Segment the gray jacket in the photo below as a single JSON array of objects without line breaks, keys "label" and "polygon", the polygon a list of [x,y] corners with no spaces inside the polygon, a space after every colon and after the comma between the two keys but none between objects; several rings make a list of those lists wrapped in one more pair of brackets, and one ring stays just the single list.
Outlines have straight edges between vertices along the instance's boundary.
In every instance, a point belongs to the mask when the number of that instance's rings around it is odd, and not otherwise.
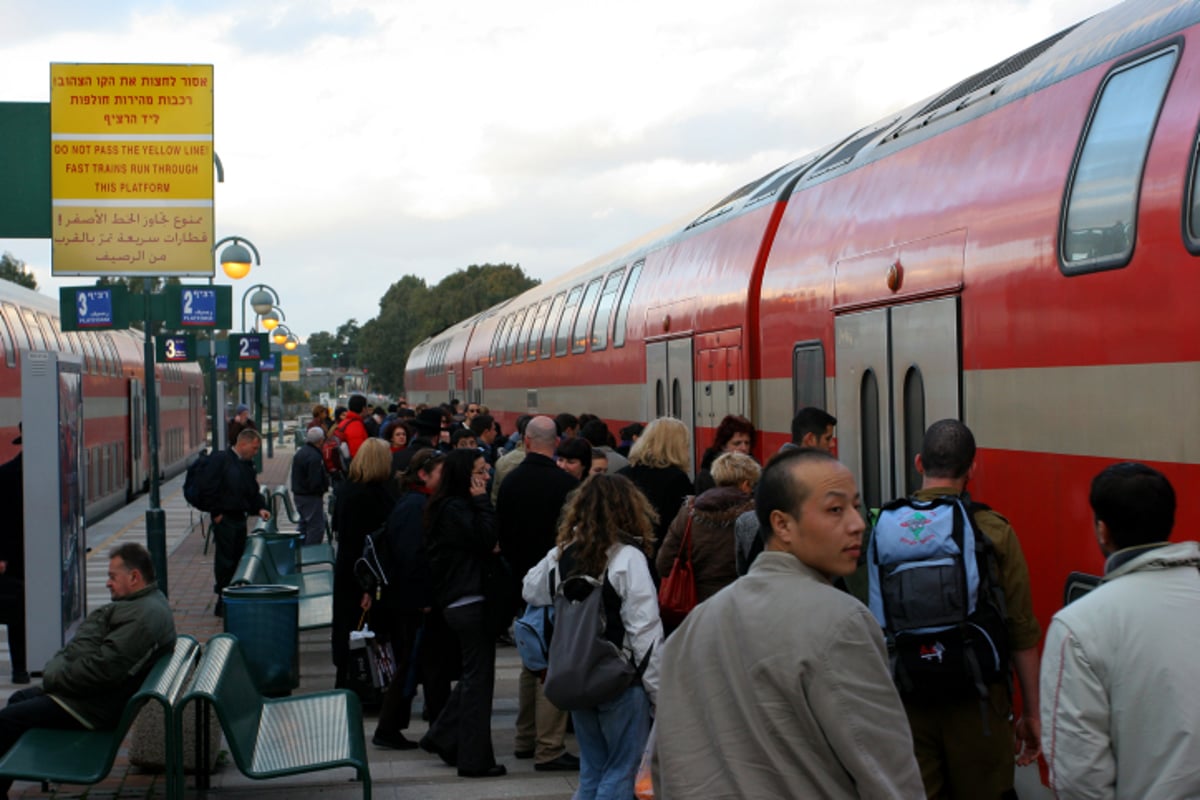
[{"label": "gray jacket", "polygon": [[890,674],[882,632],[867,608],[789,553],[766,551],[758,556],[748,574],[696,607],[664,645],[656,720],[658,728],[653,770],[655,798],[752,797],[850,799],[925,798],[908,722]]}]

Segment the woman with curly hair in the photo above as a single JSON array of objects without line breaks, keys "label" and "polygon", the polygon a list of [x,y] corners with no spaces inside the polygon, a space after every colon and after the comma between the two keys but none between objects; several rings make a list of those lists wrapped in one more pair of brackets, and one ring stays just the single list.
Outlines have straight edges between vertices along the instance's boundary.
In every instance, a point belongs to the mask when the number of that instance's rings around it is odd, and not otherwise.
[{"label": "woman with curly hair", "polygon": [[695,490],[698,496],[717,485],[710,471],[714,460],[725,452],[736,452],[751,455],[755,444],[756,431],[752,423],[744,417],[737,415],[728,415],[723,418],[715,432],[713,443],[705,452],[702,457],[700,468],[697,474]]},{"label": "woman with curly hair", "polygon": [[585,575],[601,580],[606,624],[604,636],[621,650],[633,664],[645,666],[639,677],[617,697],[594,708],[571,712],[581,755],[580,775],[575,800],[626,800],[633,795],[635,777],[650,729],[650,709],[657,696],[659,651],[663,636],[656,591],[648,565],[657,514],[644,495],[627,479],[619,475],[594,474],[569,497],[560,519],[556,546],[525,575],[522,596],[531,605],[550,605],[553,601],[551,587],[574,575]]}]

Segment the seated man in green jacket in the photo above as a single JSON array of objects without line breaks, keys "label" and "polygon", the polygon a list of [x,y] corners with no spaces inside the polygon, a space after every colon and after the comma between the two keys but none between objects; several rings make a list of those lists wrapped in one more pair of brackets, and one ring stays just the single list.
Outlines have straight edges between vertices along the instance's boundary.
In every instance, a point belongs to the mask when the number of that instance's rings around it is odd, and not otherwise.
[{"label": "seated man in green jacket", "polygon": [[[74,638],[47,663],[43,672],[43,685],[15,692],[0,713],[0,754],[7,752],[26,730],[33,728],[75,729],[106,729],[115,727],[129,698],[135,693],[159,656],[173,649],[176,636],[174,622],[166,597],[157,589],[150,554],[140,544],[128,543],[111,550],[107,585],[113,602],[95,610],[82,622]],[[12,780],[0,778],[0,797],[6,795]]]}]

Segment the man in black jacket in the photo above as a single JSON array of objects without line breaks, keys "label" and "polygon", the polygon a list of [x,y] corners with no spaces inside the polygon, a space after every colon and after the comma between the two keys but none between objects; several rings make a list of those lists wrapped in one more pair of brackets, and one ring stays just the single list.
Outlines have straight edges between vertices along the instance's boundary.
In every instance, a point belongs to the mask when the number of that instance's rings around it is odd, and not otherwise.
[{"label": "man in black jacket", "polygon": [[[512,567],[514,577],[521,583],[528,570],[540,561],[556,542],[558,519],[567,497],[578,485],[578,481],[555,464],[554,455],[557,439],[556,420],[547,416],[538,416],[529,421],[525,429],[524,442],[525,458],[504,479],[499,489],[497,507],[501,551]],[[541,687],[541,676],[522,666],[519,681],[519,704],[514,754],[519,758],[535,757],[535,769],[542,771],[578,770],[579,759],[565,750],[567,713],[556,708],[544,697]]]},{"label": "man in black jacket", "polygon": [[[27,684],[31,681],[27,670],[26,647],[24,568],[23,454],[19,451],[14,458],[0,466],[0,504],[7,516],[6,524],[0,527],[0,622],[7,625],[13,684]],[[22,436],[13,439],[13,444],[21,444]]]},{"label": "man in black jacket", "polygon": [[320,544],[325,535],[324,495],[328,491],[330,483],[329,474],[325,468],[321,448],[326,433],[318,426],[314,426],[306,431],[306,444],[299,449],[293,457],[291,468],[291,487],[299,519],[298,530],[304,537],[304,545]]},{"label": "man in black jacket", "polygon": [[253,461],[261,446],[261,436],[255,429],[244,429],[230,448],[211,457],[221,460],[221,494],[223,508],[212,511],[213,537],[215,543],[214,564],[214,590],[218,597],[215,612],[218,617],[223,615],[222,591],[230,582],[245,548],[247,533],[246,523],[248,515],[256,514],[263,520],[270,519],[270,514],[261,495]]}]

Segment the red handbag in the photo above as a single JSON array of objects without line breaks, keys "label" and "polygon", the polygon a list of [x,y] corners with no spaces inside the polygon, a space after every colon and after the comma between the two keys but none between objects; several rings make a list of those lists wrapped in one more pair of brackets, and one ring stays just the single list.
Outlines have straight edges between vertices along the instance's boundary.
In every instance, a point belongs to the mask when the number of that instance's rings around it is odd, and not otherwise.
[{"label": "red handbag", "polygon": [[661,582],[658,596],[660,609],[660,616],[665,626],[672,628],[679,626],[697,603],[695,579],[693,570],[691,533],[694,508],[690,506],[685,530],[680,544],[680,548],[669,573]]}]

